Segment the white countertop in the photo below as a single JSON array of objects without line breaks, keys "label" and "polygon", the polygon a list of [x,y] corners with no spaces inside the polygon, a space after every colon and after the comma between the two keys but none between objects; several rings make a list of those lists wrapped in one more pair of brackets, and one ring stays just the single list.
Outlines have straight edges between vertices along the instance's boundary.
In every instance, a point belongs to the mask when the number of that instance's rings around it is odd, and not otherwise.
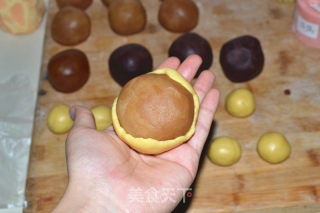
[{"label": "white countertop", "polygon": [[[40,26],[36,31],[31,34],[25,35],[11,35],[0,30],[0,172],[0,212],[21,212],[24,204],[24,195],[32,133],[34,115],[36,104],[42,57],[46,20],[46,14]],[[48,6],[48,0],[45,1]]]}]

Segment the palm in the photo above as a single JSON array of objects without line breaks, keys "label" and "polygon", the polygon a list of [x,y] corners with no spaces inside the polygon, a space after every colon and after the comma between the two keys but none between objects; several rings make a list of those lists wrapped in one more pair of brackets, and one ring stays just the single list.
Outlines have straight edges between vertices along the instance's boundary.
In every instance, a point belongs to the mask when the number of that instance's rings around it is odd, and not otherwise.
[{"label": "palm", "polygon": [[[74,125],[78,128],[73,128],[68,137],[67,149],[68,163],[68,171],[71,179],[93,181],[95,186],[102,192],[102,196],[111,196],[125,199],[120,202],[126,208],[137,205],[131,201],[136,198],[130,197],[130,190],[137,189],[142,193],[152,188],[159,191],[162,189],[170,189],[174,194],[170,195],[171,204],[163,205],[160,200],[152,203],[144,202],[140,206],[140,210],[148,211],[151,207],[157,209],[157,211],[169,211],[176,205],[171,200],[180,201],[182,193],[179,189],[185,189],[189,187],[195,177],[202,148],[208,133],[214,112],[216,108],[218,97],[218,92],[210,87],[214,79],[212,73],[204,72],[195,83],[194,87],[198,94],[201,104],[195,133],[189,141],[167,152],[157,155],[146,155],[138,153],[132,149],[119,139],[112,128],[108,128],[103,133],[85,126],[77,125],[77,118]],[[197,68],[201,63],[199,57],[193,56],[180,65],[176,59],[169,59],[163,63],[160,67],[168,67],[176,69],[182,73],[186,79],[190,81],[193,77]],[[87,114],[83,116],[89,116],[88,112]]]},{"label": "palm", "polygon": [[[151,156],[140,154],[134,151],[119,139],[116,135],[113,130],[107,130],[103,133],[92,130],[83,129],[83,130],[70,134],[69,139],[77,140],[75,147],[68,147],[74,151],[69,156],[69,168],[70,178],[93,180],[98,183],[100,188],[107,183],[113,185],[117,185],[117,192],[112,191],[112,194],[117,194],[121,198],[135,196],[128,194],[128,189],[139,189],[144,193],[152,187],[160,192],[161,188],[171,189],[177,194],[169,198],[178,201],[179,201],[182,192],[181,190],[189,187],[195,176],[196,166],[198,157],[196,151],[187,143],[160,155]],[[86,143],[92,139],[91,134],[95,135],[93,143]],[[106,195],[110,193],[110,189],[105,189]],[[79,159],[90,159],[90,161],[79,161]],[[171,208],[167,205],[162,205],[163,208]],[[146,204],[143,209],[147,210],[149,208]],[[130,197],[128,200],[127,206],[130,206]],[[161,205],[161,200],[157,203]],[[131,201],[136,198],[132,197]]]}]

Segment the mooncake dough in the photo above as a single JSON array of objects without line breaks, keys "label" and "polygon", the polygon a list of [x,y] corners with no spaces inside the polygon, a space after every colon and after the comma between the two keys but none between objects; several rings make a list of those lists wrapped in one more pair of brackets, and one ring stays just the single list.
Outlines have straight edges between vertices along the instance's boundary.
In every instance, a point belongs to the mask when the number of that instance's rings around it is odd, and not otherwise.
[{"label": "mooncake dough", "polygon": [[291,147],[288,141],[284,135],[278,132],[269,132],[264,134],[263,134],[259,140],[257,146],[257,150],[261,158],[266,161],[270,163],[275,164],[280,163],[286,160],[290,155],[291,151]]},{"label": "mooncake dough", "polygon": [[242,151],[240,144],[238,141],[230,137],[226,136],[222,136],[214,139],[209,146],[208,152],[207,154],[210,160],[214,163],[221,166],[228,166],[232,165],[238,161],[240,159]]},{"label": "mooncake dough", "polygon": [[45,6],[43,0],[0,0],[0,28],[5,31],[12,34],[25,34],[30,33],[36,30],[40,24],[42,20],[45,10]]},{"label": "mooncake dough", "polygon": [[47,118],[47,123],[48,127],[51,131],[52,132],[56,134],[63,134],[68,132],[72,128],[73,122],[69,114],[70,107],[69,106],[64,104],[62,104],[55,106],[49,113],[49,114]]},{"label": "mooncake dough", "polygon": [[100,105],[93,107],[91,110],[94,116],[96,125],[96,129],[102,131],[106,129],[106,128],[112,124],[112,118],[111,109],[108,107],[103,105]]},{"label": "mooncake dough", "polygon": [[235,117],[242,118],[250,116],[255,110],[255,100],[252,92],[249,90],[245,88],[238,88],[229,93],[226,99],[225,107],[226,107],[227,112],[231,115]]}]

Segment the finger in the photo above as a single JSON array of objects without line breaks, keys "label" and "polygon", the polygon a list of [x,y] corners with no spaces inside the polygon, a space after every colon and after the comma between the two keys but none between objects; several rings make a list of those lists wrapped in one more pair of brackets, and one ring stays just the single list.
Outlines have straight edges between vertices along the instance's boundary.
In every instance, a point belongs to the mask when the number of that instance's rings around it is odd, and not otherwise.
[{"label": "finger", "polygon": [[79,128],[80,127],[85,128],[96,129],[95,122],[92,112],[88,109],[83,107],[77,106],[76,107],[72,107],[70,110],[70,114],[73,119],[74,117],[74,123],[73,127],[75,128]]},{"label": "finger", "polygon": [[183,61],[177,70],[177,71],[181,73],[186,80],[191,81],[194,77],[202,62],[202,60],[200,56],[196,55],[190,55]]},{"label": "finger", "polygon": [[214,74],[210,71],[206,70],[206,71],[201,72],[200,76],[198,78],[195,83],[193,87],[197,93],[199,98],[200,103],[201,103],[205,95],[211,88],[215,78]]},{"label": "finger", "polygon": [[203,100],[200,106],[199,115],[196,126],[196,129],[195,134],[189,142],[190,145],[195,149],[198,154],[199,157],[201,153],[205,142],[209,133],[210,127],[219,102],[219,91],[215,89],[210,89],[210,90],[206,95]]},{"label": "finger", "polygon": [[176,70],[180,64],[180,60],[176,57],[169,57],[169,58],[165,60],[162,64],[158,66],[158,69],[165,68],[171,68]]}]

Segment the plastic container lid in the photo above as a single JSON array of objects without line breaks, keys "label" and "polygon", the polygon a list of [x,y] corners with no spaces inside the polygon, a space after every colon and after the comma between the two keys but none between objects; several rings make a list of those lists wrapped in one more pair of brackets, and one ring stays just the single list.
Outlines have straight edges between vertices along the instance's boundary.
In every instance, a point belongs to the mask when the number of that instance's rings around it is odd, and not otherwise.
[{"label": "plastic container lid", "polygon": [[320,0],[298,0],[297,3],[292,27],[295,34],[297,38],[305,44],[311,47],[316,48],[320,48]]}]

